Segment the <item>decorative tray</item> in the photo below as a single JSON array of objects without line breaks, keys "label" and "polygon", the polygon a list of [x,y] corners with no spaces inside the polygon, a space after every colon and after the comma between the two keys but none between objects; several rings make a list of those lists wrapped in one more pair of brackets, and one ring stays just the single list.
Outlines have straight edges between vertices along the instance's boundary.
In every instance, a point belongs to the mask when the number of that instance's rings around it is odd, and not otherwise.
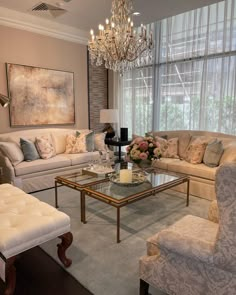
[{"label": "decorative tray", "polygon": [[112,173],[114,173],[114,169],[110,168],[106,167],[108,168],[100,167],[102,168],[96,167],[94,169],[88,168],[90,167],[86,167],[82,169],[82,174],[85,174],[97,177],[101,176],[105,176],[106,177],[110,175]]},{"label": "decorative tray", "polygon": [[117,185],[124,186],[136,186],[141,184],[147,181],[146,176],[139,172],[133,172],[132,175],[132,181],[130,182],[120,182],[120,175],[118,174],[113,174],[109,176],[110,181],[115,184]]}]

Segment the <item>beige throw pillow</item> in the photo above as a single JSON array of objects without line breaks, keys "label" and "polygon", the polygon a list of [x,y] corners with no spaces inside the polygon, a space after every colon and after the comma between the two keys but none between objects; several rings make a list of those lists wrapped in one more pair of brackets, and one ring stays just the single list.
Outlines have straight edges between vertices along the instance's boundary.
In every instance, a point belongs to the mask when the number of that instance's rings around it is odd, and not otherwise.
[{"label": "beige throw pillow", "polygon": [[186,150],[190,142],[191,138],[191,134],[189,133],[183,132],[179,137],[179,147],[178,152],[180,159],[183,159],[184,158],[186,154]]},{"label": "beige throw pillow", "polygon": [[59,134],[54,133],[56,134],[50,134],[52,135],[53,143],[55,148],[56,154],[60,154],[65,152],[66,148],[66,139],[67,135],[66,134],[62,134],[58,133]]},{"label": "beige throw pillow", "polygon": [[56,155],[56,152],[53,143],[51,135],[50,134],[48,135],[43,135],[39,137],[37,137],[36,136],[35,145],[41,158],[44,159],[48,159]]},{"label": "beige throw pillow", "polygon": [[84,133],[80,134],[76,135],[78,136],[72,134],[68,135],[67,134],[66,143],[66,149],[65,153],[69,154],[82,153],[87,152],[86,145],[86,134]]},{"label": "beige throw pillow", "polygon": [[178,153],[178,138],[172,138],[168,140],[162,138],[158,136],[155,137],[156,141],[160,143],[161,153],[162,153],[162,157],[169,158],[179,158]]},{"label": "beige throw pillow", "polygon": [[3,154],[4,155],[9,158],[9,159],[14,167],[24,160],[24,155],[22,151],[18,145],[14,142],[0,142],[0,149]]},{"label": "beige throw pillow", "polygon": [[200,138],[197,138],[190,142],[190,143],[188,147],[187,147],[185,159],[188,162],[192,164],[199,164],[202,162],[205,151],[207,144],[208,143]]},{"label": "beige throw pillow", "polygon": [[95,150],[100,151],[106,151],[107,149],[105,142],[105,139],[106,133],[98,133],[94,135],[94,146]]}]

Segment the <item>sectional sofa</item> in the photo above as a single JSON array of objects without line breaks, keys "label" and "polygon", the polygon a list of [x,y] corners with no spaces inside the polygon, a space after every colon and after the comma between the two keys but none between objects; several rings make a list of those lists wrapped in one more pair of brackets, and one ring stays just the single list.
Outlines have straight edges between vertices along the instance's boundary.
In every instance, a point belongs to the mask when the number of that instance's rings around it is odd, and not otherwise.
[{"label": "sectional sofa", "polygon": [[[181,131],[155,131],[151,133],[155,136],[169,139],[178,138],[178,143],[180,158],[166,158],[162,157],[161,160],[156,160],[153,164],[153,166],[161,168],[167,170],[171,172],[177,172],[187,174],[190,176],[190,194],[193,195],[210,200],[215,200],[215,179],[216,171],[221,164],[228,162],[236,162],[236,136],[213,132],[199,131],[179,130]],[[219,162],[219,166],[215,167],[209,167],[203,163],[195,164],[190,163],[184,160],[185,152],[189,143],[193,140],[198,138],[203,138],[210,142],[215,139],[217,139],[222,142],[223,146],[223,153],[221,157]],[[186,185],[181,185],[176,188],[178,191],[185,192],[186,188]]]},{"label": "sectional sofa", "polygon": [[[22,189],[28,193],[49,188],[54,186],[54,180],[56,176],[77,171],[83,167],[87,166],[92,157],[95,158],[99,158],[101,153],[104,160],[107,152],[106,144],[105,146],[104,141],[105,134],[101,133],[94,136],[95,146],[95,150],[91,152],[76,153],[70,154],[65,153],[67,136],[71,134],[75,134],[77,130],[73,129],[47,128],[45,129],[37,129],[18,131],[8,133],[0,134],[0,166],[2,169],[4,181],[12,184]],[[43,135],[47,135],[51,136],[55,147],[55,155],[48,159],[37,159],[33,161],[25,161],[20,146],[20,138],[26,139],[34,142],[35,138]],[[89,130],[79,130],[80,133],[89,132]],[[9,142],[9,147],[5,144]]]}]

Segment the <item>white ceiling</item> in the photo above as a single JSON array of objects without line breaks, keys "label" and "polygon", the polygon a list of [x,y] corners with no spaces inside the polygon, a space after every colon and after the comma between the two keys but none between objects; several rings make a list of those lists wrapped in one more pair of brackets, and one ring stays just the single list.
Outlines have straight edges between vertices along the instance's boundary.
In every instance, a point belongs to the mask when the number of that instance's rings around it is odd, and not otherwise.
[{"label": "white ceiling", "polygon": [[[34,15],[38,17],[69,26],[88,32],[90,28],[96,28],[99,23],[104,23],[106,17],[110,17],[111,4],[112,0],[72,0],[69,2],[62,0],[21,0],[0,0],[0,8],[2,7],[28,14],[30,16]],[[147,23],[173,15],[176,15],[182,12],[211,4],[220,1],[218,0],[134,0],[134,10],[140,12],[140,16],[135,17],[136,26],[143,22],[143,23]],[[32,12],[31,8],[41,2],[56,5],[60,4],[67,12],[56,17],[47,12]]]}]

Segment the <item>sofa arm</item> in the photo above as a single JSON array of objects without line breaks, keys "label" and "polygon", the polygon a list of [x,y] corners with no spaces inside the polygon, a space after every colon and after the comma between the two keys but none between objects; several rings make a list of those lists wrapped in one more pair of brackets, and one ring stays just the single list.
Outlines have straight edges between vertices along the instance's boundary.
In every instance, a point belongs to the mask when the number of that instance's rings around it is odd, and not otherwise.
[{"label": "sofa arm", "polygon": [[215,200],[211,202],[208,212],[208,219],[213,222],[218,223],[219,223],[219,214],[217,202],[216,200]]},{"label": "sofa arm", "polygon": [[0,167],[2,168],[3,172],[4,182],[10,183],[14,183],[15,175],[14,167],[12,165],[9,159],[0,152]]}]

